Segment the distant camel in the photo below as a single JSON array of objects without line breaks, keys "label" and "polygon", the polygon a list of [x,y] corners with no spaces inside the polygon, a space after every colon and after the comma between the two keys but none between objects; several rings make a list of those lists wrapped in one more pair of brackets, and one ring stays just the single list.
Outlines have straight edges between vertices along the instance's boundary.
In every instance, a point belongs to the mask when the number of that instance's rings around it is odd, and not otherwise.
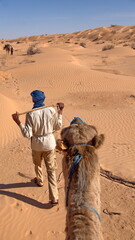
[{"label": "distant camel", "polygon": [[99,240],[103,239],[101,229],[100,206],[100,168],[97,154],[95,153],[95,149],[99,148],[102,143],[103,145],[104,138],[103,134],[99,135],[95,127],[88,125],[84,123],[76,122],[78,124],[73,124],[68,127],[63,129],[61,132],[62,145],[60,140],[56,143],[58,144],[57,148],[60,150],[64,149],[63,166],[63,172],[65,181],[66,201],[67,210],[66,223],[66,240]]},{"label": "distant camel", "polygon": [[11,53],[12,56],[13,54],[13,48],[10,44],[6,44],[3,49],[7,51],[6,52],[7,54]]}]

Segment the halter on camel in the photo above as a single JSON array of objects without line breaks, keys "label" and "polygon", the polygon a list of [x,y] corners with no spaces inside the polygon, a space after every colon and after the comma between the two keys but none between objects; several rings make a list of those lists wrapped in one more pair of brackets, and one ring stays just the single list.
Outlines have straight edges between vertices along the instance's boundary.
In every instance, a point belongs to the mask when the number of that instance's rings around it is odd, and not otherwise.
[{"label": "halter on camel", "polygon": [[[81,154],[77,154],[74,158],[70,169],[68,175],[68,182],[66,196],[66,207],[68,207],[68,196],[70,188],[71,180],[72,182],[72,177],[77,168],[78,164],[79,164],[83,157],[83,155]],[[90,206],[86,204],[82,204],[79,206],[85,207],[89,209],[94,212],[97,216],[99,220],[100,222],[101,220],[101,219],[100,215],[96,209],[91,206]],[[70,148],[77,145],[87,146],[91,144],[75,144],[73,145],[72,145],[68,148]]]},{"label": "halter on camel", "polygon": [[[77,167],[82,159],[83,159],[83,155],[79,153],[76,153],[75,157],[74,155],[73,161],[69,170],[68,175],[68,183],[66,191],[66,207],[68,207],[68,197],[70,188],[71,180],[72,182],[72,177],[75,172],[77,168]],[[71,145],[67,147],[64,143],[64,142],[60,140],[60,141],[56,142],[58,143],[58,149],[60,148],[62,150],[67,151],[73,147],[78,145],[85,146],[93,146],[92,141],[88,142],[90,143],[82,144],[83,143],[79,144],[71,144]],[[94,212],[97,216],[100,222],[101,220],[101,219],[100,215],[95,208],[84,203],[83,203],[79,206],[84,207],[85,207]],[[74,124],[85,123],[80,117],[74,117],[74,118],[70,123],[70,125]]]}]

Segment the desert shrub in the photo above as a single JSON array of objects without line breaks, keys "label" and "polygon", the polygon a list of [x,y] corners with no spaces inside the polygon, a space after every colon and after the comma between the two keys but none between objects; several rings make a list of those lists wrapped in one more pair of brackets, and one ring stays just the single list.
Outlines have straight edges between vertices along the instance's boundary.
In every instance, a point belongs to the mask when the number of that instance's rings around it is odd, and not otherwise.
[{"label": "desert shrub", "polygon": [[135,50],[135,43],[132,43],[131,46],[131,48]]},{"label": "desert shrub", "polygon": [[85,48],[86,48],[86,43],[82,42],[81,41],[80,46],[81,46]]},{"label": "desert shrub", "polygon": [[122,45],[124,46],[123,47],[129,46],[130,45],[126,43]]},{"label": "desert shrub", "polygon": [[105,42],[103,41],[98,41],[100,42],[96,42],[96,44],[103,44]]},{"label": "desert shrub", "polygon": [[114,45],[107,45],[103,47],[102,50],[102,51],[109,50],[114,48]]},{"label": "desert shrub", "polygon": [[28,48],[27,53],[27,55],[33,55],[37,53],[40,53],[40,50],[33,45],[32,45]]},{"label": "desert shrub", "polygon": [[113,24],[111,24],[111,27],[115,27],[119,25]]}]

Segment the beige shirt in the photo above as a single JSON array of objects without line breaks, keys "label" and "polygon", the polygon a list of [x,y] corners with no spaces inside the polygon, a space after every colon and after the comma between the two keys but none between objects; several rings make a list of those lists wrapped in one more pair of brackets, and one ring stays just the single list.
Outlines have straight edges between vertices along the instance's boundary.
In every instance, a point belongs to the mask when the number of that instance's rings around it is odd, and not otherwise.
[{"label": "beige shirt", "polygon": [[21,122],[19,126],[24,137],[31,138],[31,146],[32,150],[39,151],[49,151],[55,148],[56,144],[55,138],[53,134],[53,132],[62,128],[62,116],[61,114],[57,114],[54,108],[53,107],[50,107],[34,111],[30,113],[27,113],[26,118],[25,124],[24,126]]}]

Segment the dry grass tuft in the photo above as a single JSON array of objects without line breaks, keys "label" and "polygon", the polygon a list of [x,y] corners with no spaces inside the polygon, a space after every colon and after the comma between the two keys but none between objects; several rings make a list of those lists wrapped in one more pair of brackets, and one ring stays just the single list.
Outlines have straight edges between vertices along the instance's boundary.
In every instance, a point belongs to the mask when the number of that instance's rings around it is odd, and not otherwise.
[{"label": "dry grass tuft", "polygon": [[33,55],[41,52],[40,51],[39,49],[34,46],[36,45],[32,45],[28,48],[27,53],[27,55]]},{"label": "dry grass tuft", "polygon": [[80,46],[81,46],[85,48],[86,48],[86,43],[82,42],[81,41]]},{"label": "dry grass tuft", "polygon": [[114,48],[114,45],[107,45],[103,47],[102,50],[103,51],[109,50]]}]

